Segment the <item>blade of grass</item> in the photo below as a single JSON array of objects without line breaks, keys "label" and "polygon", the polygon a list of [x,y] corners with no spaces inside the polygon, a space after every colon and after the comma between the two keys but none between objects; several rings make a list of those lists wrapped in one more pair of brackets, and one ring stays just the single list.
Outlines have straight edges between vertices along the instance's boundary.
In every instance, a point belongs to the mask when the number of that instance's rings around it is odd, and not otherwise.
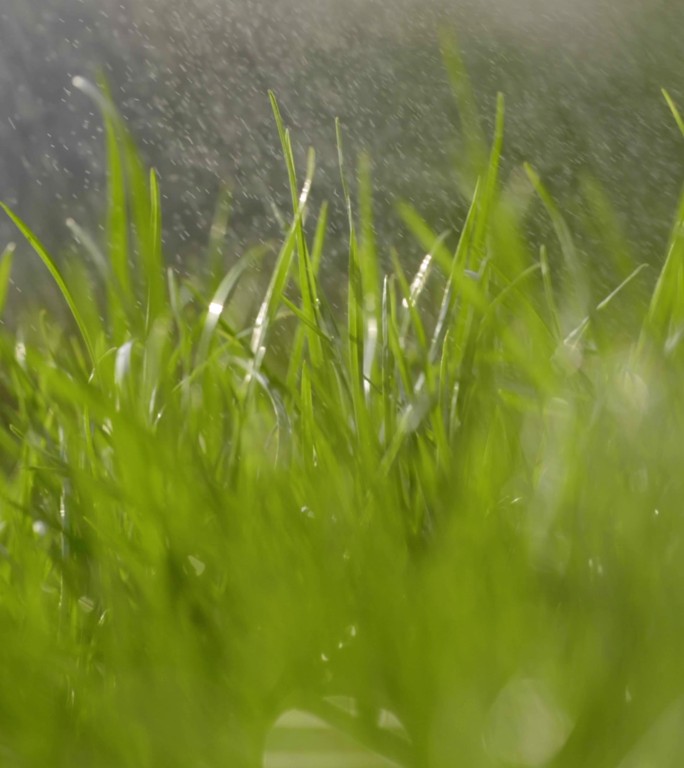
[{"label": "blade of grass", "polygon": [[[269,90],[269,96],[281,143],[281,147],[286,163],[291,194],[293,215],[297,218],[296,235],[298,262],[299,287],[302,299],[302,311],[317,328],[320,324],[316,280],[305,237],[303,225],[303,215],[297,216],[300,202],[294,157],[289,133],[285,128],[277,100],[273,92]],[[312,365],[318,369],[322,364],[322,349],[317,334],[310,332],[306,326],[301,326],[293,344],[293,353],[288,373],[288,381],[292,382],[300,369],[303,350],[303,339],[306,338]],[[312,181],[315,167],[315,153],[310,149],[307,164],[307,179],[310,187]]]},{"label": "blade of grass", "polygon": [[378,336],[381,331],[380,314],[380,285],[378,255],[374,227],[371,170],[370,158],[365,154],[360,155],[357,174],[358,186],[360,227],[359,258],[363,299],[364,341],[363,376],[366,382],[374,381],[377,362]]},{"label": "blade of grass", "polygon": [[662,94],[665,99],[670,110],[682,135],[684,136],[684,119],[679,111],[679,110],[671,97],[669,93],[666,89],[662,89]]},{"label": "blade of grass", "polygon": [[460,123],[464,142],[462,163],[465,175],[461,183],[461,191],[464,196],[471,197],[478,178],[482,173],[485,167],[488,148],[480,120],[472,86],[461,56],[458,44],[451,30],[441,30],[440,35],[440,44],[442,57],[459,113]]},{"label": "blade of grass", "polygon": [[[164,312],[165,304],[164,271],[162,252],[161,214],[159,180],[156,171],[152,168],[148,173],[141,161],[132,138],[118,114],[113,109],[112,126],[122,147],[125,166],[125,175],[127,203],[127,216],[131,220],[125,222],[127,230],[132,226],[135,235],[137,287],[144,292],[144,328],[146,332],[150,330],[154,322]],[[137,304],[129,308],[129,315],[138,318],[134,312]],[[133,268],[132,257],[129,251],[129,268]]]},{"label": "blade of grass", "polygon": [[393,273],[403,295],[402,302],[403,315],[399,339],[402,348],[406,348],[409,331],[412,327],[422,353],[427,349],[427,338],[421,315],[418,308],[418,302],[427,282],[433,261],[433,253],[427,253],[423,259],[413,279],[409,285],[396,250],[392,250],[391,254],[393,266]]},{"label": "blade of grass", "polygon": [[144,251],[150,254],[145,265],[146,286],[148,293],[148,329],[153,320],[160,316],[164,310],[166,302],[163,280],[162,230],[161,198],[158,175],[155,170],[151,169],[149,175],[150,206],[149,239],[148,250]]},{"label": "blade of grass", "polygon": [[551,316],[551,320],[557,339],[560,340],[561,336],[561,319],[554,291],[546,246],[541,244],[539,258],[546,302],[549,311]]},{"label": "blade of grass", "polygon": [[586,274],[580,262],[572,236],[566,221],[552,197],[539,176],[527,162],[524,167],[528,177],[548,214],[560,245],[562,254],[571,279],[574,298],[572,304],[575,316],[585,317],[590,298]]},{"label": "blade of grass", "polygon": [[[487,254],[487,239],[490,226],[490,216],[495,207],[498,192],[499,172],[504,135],[505,111],[503,93],[497,93],[497,99],[494,136],[485,173],[482,194],[477,211],[477,220],[473,238],[473,246],[471,250],[474,260],[468,259],[465,266],[478,272]],[[502,255],[508,253],[503,250]]]},{"label": "blade of grass", "polygon": [[447,356],[443,354],[445,338],[454,322],[453,314],[455,310],[455,295],[459,289],[454,284],[459,267],[466,263],[468,249],[475,223],[478,198],[478,189],[477,187],[466,217],[452,261],[451,268],[448,273],[448,278],[444,290],[441,303],[430,346],[429,359],[433,363],[440,357],[443,363]]},{"label": "blade of grass", "polygon": [[349,384],[359,445],[363,459],[368,459],[371,451],[371,430],[366,402],[367,385],[363,377],[365,324],[364,315],[362,272],[351,198],[346,178],[341,123],[337,120],[335,122],[339,170],[348,223],[348,284],[347,307],[347,344]]},{"label": "blade of grass", "polygon": [[684,189],[683,187],[678,204],[677,215],[668,246],[667,255],[657,281],[643,322],[639,345],[641,350],[649,336],[659,344],[665,344],[670,334],[684,319],[684,258]]},{"label": "blade of grass", "polygon": [[214,211],[207,247],[207,267],[210,275],[220,275],[224,270],[222,266],[224,245],[230,217],[232,202],[232,191],[225,185],[220,190]]},{"label": "blade of grass", "polygon": [[82,77],[76,76],[72,81],[74,86],[94,101],[100,110],[105,128],[107,191],[107,214],[106,221],[107,253],[117,285],[115,290],[109,280],[108,303],[112,328],[116,339],[121,340],[125,338],[128,332],[127,307],[133,304],[132,284],[129,257],[129,239],[124,165],[116,125],[116,115],[111,103],[95,85]]},{"label": "blade of grass", "polygon": [[390,277],[386,275],[383,280],[381,311],[381,371],[383,410],[382,432],[383,446],[386,450],[389,441],[395,430],[396,424],[395,414],[396,388],[396,377],[395,373],[396,365],[393,355],[393,348],[391,344],[390,334],[392,333],[397,340],[399,335],[396,328],[389,328],[392,321],[390,303],[390,291],[393,291],[393,285]]},{"label": "blade of grass", "polygon": [[580,176],[580,183],[582,194],[587,203],[587,215],[588,223],[593,224],[592,229],[605,245],[605,251],[610,257],[615,265],[618,277],[624,278],[630,274],[634,268],[636,261],[629,241],[624,232],[614,207],[611,203],[605,190],[595,177],[585,173]]},{"label": "blade of grass", "polygon": [[251,364],[251,371],[245,379],[245,395],[248,399],[252,375],[260,370],[266,349],[265,345],[269,329],[277,314],[289,277],[293,258],[296,248],[298,228],[306,206],[311,185],[311,178],[308,177],[305,181],[298,199],[298,206],[288,233],[279,251],[273,273],[256,318],[251,338],[250,347],[253,358]]},{"label": "blade of grass", "polygon": [[304,361],[300,382],[300,408],[301,430],[301,440],[304,459],[308,466],[315,466],[316,458],[315,421],[312,386],[308,365]]},{"label": "blade of grass", "polygon": [[86,324],[83,319],[76,303],[56,264],[49,255],[47,251],[35,234],[6,204],[0,202],[0,207],[9,217],[39,257],[48,270],[60,291],[68,306],[79,330],[87,351],[90,364],[94,365],[95,361],[94,348]]},{"label": "blade of grass", "polygon": [[255,261],[263,255],[263,250],[248,250],[226,274],[214,293],[208,305],[196,358],[196,366],[202,364],[205,360],[209,351],[212,337],[227,303],[237,287],[241,278],[247,270],[254,265]]},{"label": "blade of grass", "polygon": [[15,243],[10,242],[5,248],[0,256],[0,316],[3,316],[10,280],[14,252],[16,248]]},{"label": "blade of grass", "polygon": [[100,276],[103,281],[109,281],[111,277],[111,266],[107,259],[98,245],[89,233],[82,228],[74,219],[68,218],[65,223],[77,243],[82,246],[90,257]]}]

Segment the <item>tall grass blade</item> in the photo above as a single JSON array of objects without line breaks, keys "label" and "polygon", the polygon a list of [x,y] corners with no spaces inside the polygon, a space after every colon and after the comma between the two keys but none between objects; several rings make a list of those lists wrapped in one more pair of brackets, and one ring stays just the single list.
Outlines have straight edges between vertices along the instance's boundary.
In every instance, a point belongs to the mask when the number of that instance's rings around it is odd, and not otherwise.
[{"label": "tall grass blade", "polygon": [[280,249],[270,282],[259,309],[251,337],[250,347],[253,358],[251,370],[246,380],[249,384],[253,374],[259,371],[266,349],[265,345],[271,325],[276,316],[286,288],[296,247],[297,237],[297,228],[308,200],[311,182],[308,178],[304,183],[298,203],[298,207],[289,231]]},{"label": "tall grass blade", "polygon": [[162,314],[166,305],[166,300],[164,286],[164,267],[162,249],[162,225],[161,196],[157,171],[151,169],[149,175],[150,210],[149,217],[149,230],[148,257],[144,266],[145,272],[145,284],[148,295],[148,324]]},{"label": "tall grass blade", "polygon": [[[434,362],[440,358],[444,364],[450,357],[443,352],[447,334],[453,333],[457,320],[456,311],[456,304],[459,293],[459,286],[464,282],[460,280],[461,273],[468,276],[465,266],[474,230],[479,202],[479,191],[479,184],[475,190],[452,260],[440,307],[431,342],[429,357],[430,361]],[[429,236],[429,231],[425,231],[424,222],[418,231],[422,237]],[[441,379],[443,386],[447,380],[443,375]],[[450,360],[451,366],[456,364],[456,360]]]},{"label": "tall grass blade", "polygon": [[358,184],[360,227],[359,254],[359,263],[363,300],[364,345],[363,374],[366,385],[374,380],[377,364],[377,353],[381,329],[380,314],[380,269],[374,228],[371,169],[370,158],[363,153],[359,159],[358,172]]},{"label": "tall grass blade", "polygon": [[543,204],[554,228],[571,281],[572,287],[572,300],[571,305],[575,318],[585,316],[590,300],[589,288],[585,271],[581,265],[572,235],[566,221],[552,197],[539,176],[529,164],[525,164],[525,170],[529,179]]},{"label": "tall grass blade", "polygon": [[113,271],[113,280],[107,281],[110,321],[115,338],[122,341],[128,333],[128,309],[133,303],[132,283],[130,264],[127,204],[124,164],[116,125],[117,117],[111,102],[97,86],[80,76],[75,76],[72,81],[74,86],[94,101],[100,110],[105,128],[107,192],[106,242],[108,257]]},{"label": "tall grass blade", "polygon": [[366,401],[368,386],[363,377],[365,340],[365,313],[363,291],[363,275],[350,193],[346,178],[342,134],[340,122],[336,119],[336,134],[339,170],[348,223],[348,281],[347,304],[347,348],[350,391],[359,446],[363,455],[368,458],[371,447],[371,431]]},{"label": "tall grass blade", "polygon": [[[302,311],[314,326],[320,326],[319,307],[315,275],[306,241],[303,224],[304,213],[297,215],[301,202],[298,186],[294,157],[289,132],[285,129],[283,120],[274,92],[268,92],[286,164],[292,201],[292,210],[296,220],[296,241],[297,245],[299,286],[302,299]],[[306,337],[312,364],[316,369],[322,365],[322,348],[317,334],[307,330],[301,325],[293,344],[294,351],[288,373],[288,381],[292,382],[300,368],[303,351],[303,339]],[[315,153],[311,149],[308,156],[306,196],[312,182],[315,168]]]},{"label": "tall grass blade", "polygon": [[207,264],[210,275],[220,275],[224,270],[222,265],[225,240],[228,229],[232,203],[232,193],[228,187],[223,187],[220,192],[214,210],[214,214],[209,233],[209,239],[207,249]]},{"label": "tall grass blade", "polygon": [[[504,135],[505,108],[503,93],[498,93],[497,100],[494,136],[484,176],[482,195],[478,197],[477,219],[473,242],[472,257],[468,259],[466,266],[475,271],[479,271],[487,253],[487,242],[488,232],[492,229],[490,218],[495,209],[498,192],[499,172]],[[505,250],[499,257],[505,255]]]},{"label": "tall grass blade", "polygon": [[39,257],[48,270],[60,291],[68,306],[79,330],[87,351],[90,364],[94,366],[95,360],[94,347],[87,328],[76,303],[58,268],[38,238],[24,222],[5,204],[0,201],[0,207],[9,217]]},{"label": "tall grass blade", "polygon": [[466,301],[482,310],[486,308],[487,301],[474,271],[468,270],[466,266],[471,247],[480,199],[478,191],[482,188],[477,185],[471,206],[471,213],[466,220],[466,225],[463,230],[454,257],[444,245],[444,234],[437,235],[414,209],[410,206],[402,204],[399,209],[402,217],[410,230],[424,249],[431,255],[446,275],[450,276]]},{"label": "tall grass blade", "polygon": [[587,204],[587,218],[594,224],[592,228],[605,246],[605,251],[615,265],[618,277],[624,278],[630,274],[634,268],[636,261],[631,245],[622,227],[615,210],[605,190],[596,178],[584,173],[580,178],[581,191]]},{"label": "tall grass blade", "polygon": [[250,251],[241,258],[226,274],[214,293],[208,305],[198,349],[195,365],[200,366],[206,359],[215,330],[218,325],[227,303],[237,287],[242,276],[254,263],[256,256],[262,255],[257,251]]},{"label": "tall grass blade", "polygon": [[72,218],[67,218],[66,225],[77,243],[82,246],[90,257],[100,276],[103,281],[111,281],[111,265],[99,246],[90,234],[85,230]]},{"label": "tall grass blade", "polygon": [[546,245],[542,244],[540,247],[539,259],[546,303],[551,317],[551,323],[557,339],[560,340],[561,336],[561,317],[556,300]]},{"label": "tall grass blade", "polygon": [[667,344],[667,340],[678,335],[684,322],[684,187],[679,199],[676,219],[668,245],[667,256],[656,283],[643,324],[640,340],[640,347],[646,342],[648,336],[659,345]]},{"label": "tall grass blade", "polygon": [[14,243],[10,242],[5,248],[0,256],[0,317],[3,315],[7,297],[10,280],[14,252],[16,248]]},{"label": "tall grass blade", "polygon": [[482,175],[486,166],[488,147],[482,127],[474,94],[470,80],[460,53],[459,47],[452,31],[441,30],[440,36],[442,58],[447,72],[456,104],[458,108],[463,139],[463,155],[457,162],[463,172],[460,181],[461,193],[467,198],[471,197],[478,178]]},{"label": "tall grass blade", "polygon": [[[134,236],[136,262],[129,251],[129,268],[135,267],[136,283],[134,289],[142,292],[144,313],[139,319],[138,323],[147,333],[156,319],[163,313],[166,301],[164,279],[164,267],[162,253],[162,228],[159,180],[155,169],[147,171],[141,161],[132,138],[118,114],[114,112],[112,125],[123,151],[127,202],[127,215],[131,220],[124,222],[128,231],[132,225]],[[129,314],[137,320],[134,310],[136,305],[129,307]]]},{"label": "tall grass blade", "polygon": [[684,137],[684,119],[674,101],[666,89],[662,89],[662,93],[673,116],[679,129]]}]

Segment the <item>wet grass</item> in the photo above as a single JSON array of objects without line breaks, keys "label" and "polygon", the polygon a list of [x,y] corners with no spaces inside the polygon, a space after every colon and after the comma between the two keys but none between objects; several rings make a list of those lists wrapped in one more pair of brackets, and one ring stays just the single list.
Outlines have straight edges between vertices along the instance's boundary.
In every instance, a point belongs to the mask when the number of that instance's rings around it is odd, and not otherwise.
[{"label": "wet grass", "polygon": [[[338,128],[341,176],[350,227],[346,310],[331,309],[318,276],[325,249],[326,209],[310,210],[307,199],[316,171],[313,151],[303,177],[295,166],[289,133],[272,98],[292,194],[292,216],[275,255],[247,252],[211,284],[200,285],[162,267],[160,183],[142,167],[124,126],[100,90],[76,81],[101,107],[107,135],[109,204],[104,252],[71,222],[96,270],[71,268],[68,279],[22,221],[5,209],[50,272],[74,321],[56,324],[46,312],[0,337],[2,407],[0,501],[0,763],[9,766],[258,766],[271,725],[286,711],[307,712],[396,764],[416,767],[517,765],[604,766],[679,765],[682,755],[684,596],[683,447],[684,202],[680,205],[658,279],[618,248],[613,289],[598,296],[589,270],[577,257],[570,228],[536,173],[500,179],[505,104],[499,99],[495,134],[488,143],[470,111],[464,128],[471,153],[460,178],[472,204],[453,246],[411,207],[400,211],[423,257],[409,271],[407,254],[392,254],[393,268],[386,271],[374,239],[370,164],[349,169]],[[529,245],[524,201],[535,192],[556,232],[556,241]],[[235,310],[257,262],[271,273],[255,314],[246,320]],[[220,206],[208,251],[218,261],[227,212]],[[457,57],[447,59],[457,95],[470,98]],[[0,260],[0,305],[6,295],[13,253],[9,247]],[[607,233],[620,240],[602,201]],[[285,328],[287,355],[273,351]]]}]

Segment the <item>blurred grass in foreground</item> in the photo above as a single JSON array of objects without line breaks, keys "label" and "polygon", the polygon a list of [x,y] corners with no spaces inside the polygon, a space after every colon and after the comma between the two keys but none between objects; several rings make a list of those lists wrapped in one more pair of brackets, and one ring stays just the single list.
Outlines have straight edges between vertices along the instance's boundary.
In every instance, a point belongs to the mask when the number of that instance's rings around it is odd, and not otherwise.
[{"label": "blurred grass in foreground", "polygon": [[[95,302],[88,270],[72,266],[68,281],[25,224],[6,209],[52,275],[74,318],[71,328],[50,321],[46,313],[0,337],[2,407],[0,501],[0,763],[10,766],[260,766],[265,745],[284,736],[267,734],[281,714],[294,710],[314,716],[395,764],[410,766],[676,766],[684,756],[681,725],[684,689],[684,518],[683,446],[684,201],[680,204],[664,266],[646,306],[635,301],[635,287],[650,278],[622,247],[616,254],[614,292],[597,296],[591,276],[577,258],[570,229],[533,168],[510,180],[499,179],[505,105],[499,100],[495,134],[489,149],[474,114],[462,109],[469,157],[458,178],[473,200],[454,249],[409,206],[401,215],[425,254],[414,275],[406,275],[398,257],[386,275],[373,236],[370,167],[361,161],[356,189],[350,189],[338,130],[342,191],[350,214],[347,312],[331,311],[317,276],[325,248],[326,210],[309,211],[307,202],[315,167],[313,151],[303,180],[295,166],[288,132],[272,99],[290,181],[293,213],[255,317],[238,326],[230,309],[259,253],[247,253],[211,286],[198,286],[163,270],[159,181],[142,167],[127,132],[103,92],[79,78],[75,83],[101,106],[107,137],[109,196],[106,254],[71,222],[105,285],[102,302]],[[557,236],[557,244],[528,244],[520,183],[541,199]],[[467,107],[468,85],[457,57],[446,57],[457,95]],[[0,260],[0,305],[7,294],[12,248]],[[282,325],[287,327],[288,355],[278,358],[271,347]],[[601,194],[592,188],[610,237],[620,242]],[[217,220],[210,251],[216,259],[225,222]]]}]

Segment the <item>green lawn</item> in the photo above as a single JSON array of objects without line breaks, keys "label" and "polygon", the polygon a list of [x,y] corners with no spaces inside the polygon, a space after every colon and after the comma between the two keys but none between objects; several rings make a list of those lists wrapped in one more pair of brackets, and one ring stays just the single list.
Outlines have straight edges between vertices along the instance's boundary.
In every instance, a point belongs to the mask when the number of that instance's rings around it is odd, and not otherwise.
[{"label": "green lawn", "polygon": [[[616,251],[611,289],[599,291],[590,266],[578,256],[570,226],[531,166],[509,180],[500,174],[505,104],[499,99],[495,134],[487,143],[474,118],[462,126],[473,155],[462,189],[472,195],[469,214],[456,233],[437,233],[413,208],[399,207],[422,258],[382,251],[374,236],[369,163],[351,169],[338,134],[342,193],[350,216],[346,308],[335,307],[325,297],[318,272],[326,251],[326,208],[311,211],[307,198],[316,173],[313,150],[305,172],[295,167],[288,132],[272,99],[292,192],[292,219],[274,253],[223,254],[224,211],[220,205],[206,257],[231,266],[204,284],[164,268],[159,182],[142,164],[112,105],[94,86],[78,78],[74,84],[94,98],[105,121],[109,195],[103,248],[71,224],[82,245],[83,262],[59,266],[12,211],[6,210],[54,280],[71,318],[59,323],[51,310],[36,312],[0,333],[0,638],[0,764],[13,767],[358,766],[550,766],[554,768],[679,766],[684,755],[680,726],[684,691],[684,394],[684,200],[680,204],[659,276]],[[529,242],[526,226],[535,209],[549,217],[557,237],[549,243]],[[263,268],[272,275],[252,317],[236,310]],[[13,255],[10,247],[0,261],[0,309],[5,305]],[[465,116],[469,89],[456,59],[449,62]],[[596,213],[616,235],[604,204]],[[528,208],[533,193],[543,207]]]}]

